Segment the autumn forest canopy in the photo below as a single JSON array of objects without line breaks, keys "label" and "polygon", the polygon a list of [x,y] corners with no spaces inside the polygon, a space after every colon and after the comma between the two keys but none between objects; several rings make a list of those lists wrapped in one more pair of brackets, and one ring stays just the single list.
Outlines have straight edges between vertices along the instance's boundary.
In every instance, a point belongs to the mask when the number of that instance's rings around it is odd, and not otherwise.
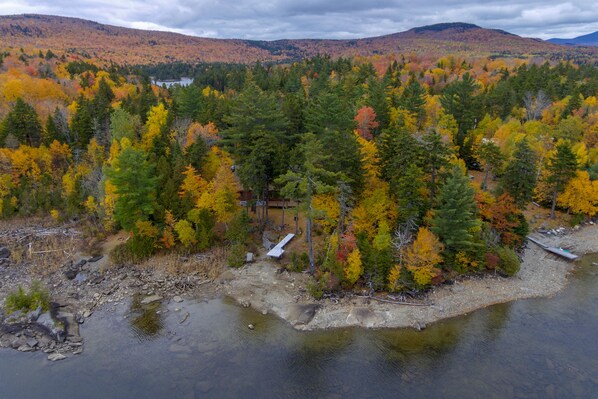
[{"label": "autumn forest canopy", "polygon": [[[315,296],[325,291],[358,287],[390,291],[421,290],[459,275],[495,271],[512,276],[519,268],[518,253],[529,230],[529,208],[544,207],[552,217],[567,213],[573,225],[595,216],[598,211],[598,68],[594,65],[522,57],[510,58],[458,55],[436,57],[413,54],[347,58],[316,57],[287,64],[158,64],[134,67],[117,65],[48,49],[7,48],[0,55],[0,217],[5,218],[51,215],[56,221],[79,220],[90,235],[103,236],[124,229],[130,236],[112,255],[118,263],[135,263],[162,251],[199,252],[217,246],[229,247],[229,265],[242,266],[246,250],[260,242],[264,230],[299,232],[307,244],[287,257],[291,268],[309,270],[316,278],[313,289]],[[193,76],[193,85],[168,88],[153,85],[150,77]],[[284,201],[288,226],[281,229],[268,212],[270,200]],[[295,228],[294,216],[306,221]]]}]

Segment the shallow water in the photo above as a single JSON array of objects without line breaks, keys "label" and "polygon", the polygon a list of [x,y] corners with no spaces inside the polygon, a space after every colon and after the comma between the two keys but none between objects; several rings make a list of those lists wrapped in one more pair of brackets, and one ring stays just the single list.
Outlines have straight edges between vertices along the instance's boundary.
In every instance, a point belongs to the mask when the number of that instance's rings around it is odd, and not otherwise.
[{"label": "shallow water", "polygon": [[[393,397],[424,398],[435,397],[458,398],[598,398],[598,264],[598,255],[584,258],[571,277],[568,287],[554,298],[525,300],[491,307],[465,316],[437,323],[423,331],[346,329],[305,333],[295,331],[280,319],[238,307],[228,300],[158,304],[143,308],[137,300],[112,306],[94,314],[81,328],[86,343],[84,354],[51,364],[42,353],[21,353],[10,350],[0,350],[0,398],[252,398],[335,398],[348,397],[371,398]],[[248,329],[247,324],[255,324],[255,330]]]}]

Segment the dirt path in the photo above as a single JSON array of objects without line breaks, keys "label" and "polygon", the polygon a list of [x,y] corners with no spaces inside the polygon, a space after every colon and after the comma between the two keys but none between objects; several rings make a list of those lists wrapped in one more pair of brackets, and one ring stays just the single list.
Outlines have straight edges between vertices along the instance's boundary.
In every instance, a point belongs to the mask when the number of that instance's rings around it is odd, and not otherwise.
[{"label": "dirt path", "polygon": [[[576,264],[562,260],[530,243],[525,251],[520,272],[515,276],[507,279],[496,276],[469,279],[435,289],[426,300],[431,306],[410,306],[385,303],[359,297],[345,298],[336,301],[328,299],[316,301],[307,294],[305,288],[308,279],[305,275],[285,272],[279,273],[276,264],[264,259],[232,272],[233,276],[226,284],[225,292],[244,306],[251,306],[259,311],[272,313],[286,320],[297,329],[302,330],[356,326],[376,328],[393,327],[407,327],[422,328],[435,321],[460,315],[495,304],[526,298],[554,295],[567,284],[567,275]],[[551,245],[570,249],[577,254],[598,252],[598,225],[590,225],[564,236],[542,235],[541,240]]]}]

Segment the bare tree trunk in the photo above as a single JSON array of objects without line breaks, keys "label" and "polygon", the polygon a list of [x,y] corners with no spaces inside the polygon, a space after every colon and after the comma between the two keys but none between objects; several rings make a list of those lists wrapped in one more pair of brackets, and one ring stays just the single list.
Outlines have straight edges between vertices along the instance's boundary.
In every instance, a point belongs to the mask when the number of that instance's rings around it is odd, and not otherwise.
[{"label": "bare tree trunk", "polygon": [[285,200],[283,197],[282,213],[281,226],[281,230],[284,229],[285,221]]},{"label": "bare tree trunk", "polygon": [[557,196],[557,190],[555,189],[553,193],[552,205],[551,210],[550,218],[553,219],[555,219],[555,212]]},{"label": "bare tree trunk", "polygon": [[487,189],[487,182],[489,174],[489,171],[490,169],[487,165],[485,169],[484,178],[482,184],[482,190],[486,191]]},{"label": "bare tree trunk", "polygon": [[308,242],[309,253],[310,273],[312,275],[314,275],[315,271],[315,264],[313,252],[312,228],[312,222],[311,217],[308,216],[307,221],[306,231],[306,235]]},{"label": "bare tree trunk", "polygon": [[296,201],[295,210],[295,234],[297,235],[299,232],[299,225],[298,227],[299,221],[299,207],[297,202]]},{"label": "bare tree trunk", "polygon": [[265,198],[264,206],[265,224],[267,224],[269,217],[269,191],[267,187],[265,190],[264,198]]},{"label": "bare tree trunk", "polygon": [[430,193],[430,208],[433,208],[434,203],[435,191],[435,185],[436,171],[433,167],[431,173],[431,182]]}]

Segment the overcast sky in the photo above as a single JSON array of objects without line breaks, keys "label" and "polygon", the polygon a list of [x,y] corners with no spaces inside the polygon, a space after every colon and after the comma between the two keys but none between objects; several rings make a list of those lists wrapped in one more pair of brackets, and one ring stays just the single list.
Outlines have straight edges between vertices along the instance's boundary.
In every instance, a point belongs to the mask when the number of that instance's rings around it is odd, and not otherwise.
[{"label": "overcast sky", "polygon": [[144,29],[165,30],[206,37],[256,39],[269,40],[287,38],[330,38],[339,39],[377,36],[407,30],[413,27],[442,22],[467,22],[490,28],[502,29],[522,36],[543,38],[559,37],[568,38],[598,31],[598,0],[573,0],[565,2],[550,0],[360,0],[160,0],[0,0],[0,14],[36,13],[77,17],[114,25]]}]

